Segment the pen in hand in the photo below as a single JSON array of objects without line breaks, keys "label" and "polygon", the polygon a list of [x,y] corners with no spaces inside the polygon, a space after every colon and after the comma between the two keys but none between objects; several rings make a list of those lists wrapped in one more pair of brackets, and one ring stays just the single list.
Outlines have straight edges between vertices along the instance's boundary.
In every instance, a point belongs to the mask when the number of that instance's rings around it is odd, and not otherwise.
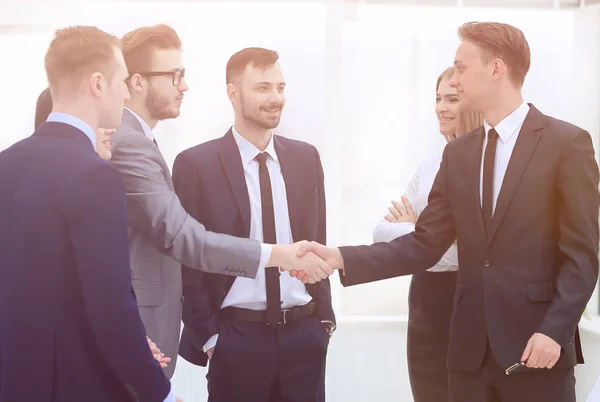
[{"label": "pen in hand", "polygon": [[525,362],[519,362],[515,364],[514,364],[505,370],[506,375],[510,375],[513,372],[517,370],[521,367],[525,366]]}]

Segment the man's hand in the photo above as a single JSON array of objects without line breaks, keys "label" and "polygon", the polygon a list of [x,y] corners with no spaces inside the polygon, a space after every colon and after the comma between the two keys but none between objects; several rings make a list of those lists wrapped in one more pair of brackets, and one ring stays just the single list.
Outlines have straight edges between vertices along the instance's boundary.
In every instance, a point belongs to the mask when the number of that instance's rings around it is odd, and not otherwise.
[{"label": "man's hand", "polygon": [[305,252],[300,257],[299,250],[304,245],[308,245],[308,242],[304,241],[289,245],[273,245],[271,257],[266,266],[278,266],[282,271],[299,272],[303,272],[302,278],[304,283],[315,283],[327,278],[333,273],[333,269],[321,258],[314,254]]},{"label": "man's hand", "polygon": [[206,352],[208,357],[209,361],[212,360],[212,356],[214,351],[214,347],[210,349]]},{"label": "man's hand", "polygon": [[[343,270],[344,264],[341,254],[338,248],[329,248],[316,242],[304,242],[298,250],[297,256],[301,258],[311,254],[315,254],[321,258],[329,266],[334,269]],[[307,276],[303,271],[293,270],[289,272],[292,277],[295,277],[305,283],[309,282]]]},{"label": "man's hand", "polygon": [[157,346],[151,339],[147,337],[147,341],[151,351],[155,360],[157,360],[162,368],[166,368],[167,367],[167,363],[171,362],[171,358],[165,356]]},{"label": "man's hand", "polygon": [[545,368],[552,369],[560,357],[561,350],[561,346],[551,338],[541,333],[535,333],[529,340],[523,353],[521,360],[522,362],[526,362],[526,367],[531,368]]}]

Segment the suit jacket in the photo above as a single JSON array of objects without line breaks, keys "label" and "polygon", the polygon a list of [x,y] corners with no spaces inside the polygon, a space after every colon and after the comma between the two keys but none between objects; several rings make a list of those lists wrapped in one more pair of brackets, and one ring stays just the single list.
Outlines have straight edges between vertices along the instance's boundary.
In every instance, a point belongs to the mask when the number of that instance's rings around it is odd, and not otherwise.
[{"label": "suit jacket", "polygon": [[127,194],[130,252],[133,286],[136,293],[141,316],[149,336],[172,361],[164,372],[171,378],[175,369],[180,332],[182,291],[181,278],[181,264],[208,272],[239,276],[255,277],[259,264],[261,249],[260,243],[253,240],[236,238],[207,231],[204,226],[190,216],[183,207],[174,191],[170,172],[158,147],[146,137],[139,122],[131,112],[124,110],[122,124],[112,137],[111,143],[113,155],[111,161],[124,178]]},{"label": "suit jacket", "polygon": [[455,294],[448,359],[448,367],[458,370],[477,370],[483,361],[488,341],[496,360],[504,369],[519,361],[529,338],[537,332],[547,335],[561,345],[563,351],[555,369],[576,365],[578,349],[577,325],[596,284],[598,273],[598,214],[600,203],[598,188],[599,173],[590,136],[587,132],[571,124],[546,116],[531,106],[518,137],[498,198],[493,218],[490,236],[486,238],[481,210],[479,185],[484,131],[483,126],[449,143],[445,149],[442,162],[429,197],[429,203],[418,219],[415,232],[388,243],[379,243],[367,246],[341,248],[345,269],[342,281],[345,286],[388,278],[424,270],[434,265],[454,240],[458,239],[459,275]]},{"label": "suit jacket", "polygon": [[163,401],[171,389],[169,382],[149,351],[138,310],[130,291],[131,282],[128,253],[125,190],[122,179],[114,167],[97,156],[90,141],[83,132],[67,124],[50,122],[44,124],[30,137],[14,145],[0,154],[0,399],[4,402],[34,401],[38,402],[63,401]]},{"label": "suit jacket", "polygon": [[[250,202],[240,152],[230,129],[225,136],[194,147],[179,154],[174,163],[174,178],[175,188],[183,204],[190,214],[206,225],[207,229],[242,237],[248,237],[250,233]],[[323,171],[318,152],[312,145],[275,135],[274,144],[281,166],[286,188],[291,228],[294,241],[313,240],[322,243],[326,242],[326,210]],[[207,357],[202,348],[209,338],[218,332],[220,307],[235,279],[201,272],[183,267],[183,315],[184,327],[179,352],[182,357],[196,365],[206,365]],[[317,317],[336,323],[332,307],[329,279],[314,285],[305,285],[317,306]]]}]

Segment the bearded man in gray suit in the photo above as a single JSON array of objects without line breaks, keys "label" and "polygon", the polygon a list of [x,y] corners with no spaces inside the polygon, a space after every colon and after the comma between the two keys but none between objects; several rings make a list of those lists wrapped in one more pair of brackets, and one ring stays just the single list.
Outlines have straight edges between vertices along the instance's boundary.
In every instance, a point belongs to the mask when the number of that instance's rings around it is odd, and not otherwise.
[{"label": "bearded man in gray suit", "polygon": [[113,157],[111,161],[123,176],[126,186],[132,280],[141,316],[148,335],[173,362],[164,370],[169,379],[174,373],[180,333],[182,300],[181,264],[205,272],[254,278],[260,266],[278,266],[284,269],[297,269],[308,273],[313,283],[326,278],[332,273],[332,269],[314,254],[303,260],[295,257],[301,243],[286,246],[262,244],[256,241],[209,232],[185,211],[174,191],[170,172],[152,132],[158,121],[178,117],[184,94],[188,89],[185,79],[185,70],[181,63],[181,42],[176,32],[170,26],[162,25],[139,28],[122,37],[123,53],[129,73],[127,83],[132,96],[124,111],[122,124],[111,139]]}]

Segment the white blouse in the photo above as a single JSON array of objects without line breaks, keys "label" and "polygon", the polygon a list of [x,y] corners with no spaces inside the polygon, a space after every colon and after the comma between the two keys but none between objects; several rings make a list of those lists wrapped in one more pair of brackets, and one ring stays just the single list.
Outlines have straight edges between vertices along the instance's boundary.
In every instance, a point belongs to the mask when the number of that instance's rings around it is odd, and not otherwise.
[{"label": "white blouse", "polygon": [[[421,214],[428,202],[428,197],[432,187],[435,178],[439,169],[442,158],[439,156],[426,159],[417,170],[408,186],[405,195],[410,202],[417,216]],[[376,227],[373,236],[373,242],[389,242],[401,236],[409,233],[415,230],[415,225],[411,222],[405,222],[393,223],[383,219]],[[454,271],[458,270],[458,264],[457,247],[455,242],[447,251],[436,265],[429,269],[430,272],[437,272]]]}]

